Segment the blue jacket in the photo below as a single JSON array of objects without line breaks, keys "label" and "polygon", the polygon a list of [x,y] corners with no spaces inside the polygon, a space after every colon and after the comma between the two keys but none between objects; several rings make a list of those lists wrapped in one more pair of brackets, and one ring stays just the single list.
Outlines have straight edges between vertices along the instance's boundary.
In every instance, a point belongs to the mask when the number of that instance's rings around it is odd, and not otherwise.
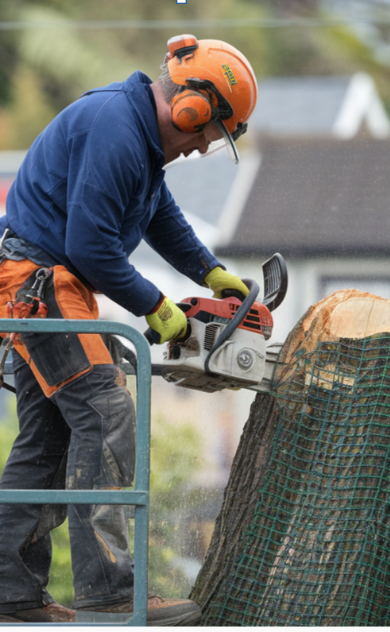
[{"label": "blue jacket", "polygon": [[41,248],[54,263],[63,265],[83,282],[87,282],[120,305],[139,316],[149,312],[159,300],[159,289],[136,270],[129,262],[128,258],[143,238],[165,259],[179,271],[200,285],[211,269],[220,264],[199,240],[175,203],[164,181],[164,158],[158,132],[155,102],[148,77],[137,71],[125,81],[91,91],[60,113],[37,138],[28,152],[8,195],[5,215],[0,221],[0,234],[8,227],[20,237]]}]

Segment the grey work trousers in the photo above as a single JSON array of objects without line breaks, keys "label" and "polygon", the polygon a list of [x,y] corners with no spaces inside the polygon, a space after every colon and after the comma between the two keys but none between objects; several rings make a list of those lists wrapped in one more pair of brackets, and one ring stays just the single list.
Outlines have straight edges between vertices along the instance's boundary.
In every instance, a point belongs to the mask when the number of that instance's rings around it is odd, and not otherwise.
[{"label": "grey work trousers", "polygon": [[[49,399],[45,397],[30,368],[17,352],[13,351],[13,361],[20,432],[16,439],[0,481],[0,489],[88,489],[130,486],[134,476],[135,454],[134,424],[135,418],[133,402],[126,389],[116,383],[117,369],[112,365],[95,365],[90,372],[68,384]],[[74,608],[109,606],[125,602],[132,598],[133,580],[133,562],[128,550],[128,528],[124,507],[117,505],[4,505],[0,506],[0,612],[4,613],[44,606],[54,601],[46,589],[51,561],[51,546],[50,531],[63,522],[68,514],[74,584]]]}]

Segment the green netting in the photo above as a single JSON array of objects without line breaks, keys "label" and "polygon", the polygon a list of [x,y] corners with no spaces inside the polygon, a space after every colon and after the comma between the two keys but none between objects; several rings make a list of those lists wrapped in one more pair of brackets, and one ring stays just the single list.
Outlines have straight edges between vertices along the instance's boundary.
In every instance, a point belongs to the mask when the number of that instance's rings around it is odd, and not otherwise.
[{"label": "green netting", "polygon": [[293,360],[276,388],[276,424],[269,463],[259,493],[259,498],[252,522],[245,535],[239,556],[202,621],[202,625],[290,625],[361,625],[389,625],[390,618],[390,333],[359,340],[343,340],[333,343],[321,343],[313,354],[302,352]]}]

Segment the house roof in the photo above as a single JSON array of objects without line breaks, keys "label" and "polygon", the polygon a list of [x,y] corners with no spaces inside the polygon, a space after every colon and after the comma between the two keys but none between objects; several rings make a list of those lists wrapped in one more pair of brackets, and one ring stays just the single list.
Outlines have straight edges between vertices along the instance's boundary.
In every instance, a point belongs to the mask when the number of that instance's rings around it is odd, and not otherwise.
[{"label": "house roof", "polygon": [[273,78],[267,79],[259,83],[258,103],[250,120],[250,128],[276,135],[332,135],[343,138],[354,137],[364,123],[373,137],[386,137],[390,135],[390,124],[375,85],[371,77],[365,73],[357,73],[350,76]]},{"label": "house roof", "polygon": [[271,78],[258,83],[258,102],[250,121],[251,127],[271,133],[300,134],[309,132],[322,133],[330,133],[347,91],[351,77],[294,77],[292,78]]},{"label": "house roof", "polygon": [[266,139],[262,145],[262,159],[248,191],[239,216],[230,220],[229,231],[226,231],[226,221],[221,216],[221,224],[225,224],[224,240],[217,245],[216,254],[220,256],[246,257],[259,255],[263,256],[278,251],[287,256],[324,255],[388,255],[390,251],[390,141],[372,139],[343,141],[334,139]]}]

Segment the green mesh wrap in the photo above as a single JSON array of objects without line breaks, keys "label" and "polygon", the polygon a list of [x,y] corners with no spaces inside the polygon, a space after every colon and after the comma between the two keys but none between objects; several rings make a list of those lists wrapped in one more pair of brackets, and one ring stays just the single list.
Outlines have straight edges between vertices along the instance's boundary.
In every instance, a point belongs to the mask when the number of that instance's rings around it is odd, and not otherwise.
[{"label": "green mesh wrap", "polygon": [[390,333],[359,340],[343,340],[333,343],[321,343],[314,353],[299,352],[285,371],[283,379],[275,387],[277,420],[269,463],[264,477],[252,522],[244,537],[239,554],[216,599],[202,620],[204,626],[242,625],[253,626],[289,625],[364,626],[370,625],[385,626],[390,624],[390,368]]}]

